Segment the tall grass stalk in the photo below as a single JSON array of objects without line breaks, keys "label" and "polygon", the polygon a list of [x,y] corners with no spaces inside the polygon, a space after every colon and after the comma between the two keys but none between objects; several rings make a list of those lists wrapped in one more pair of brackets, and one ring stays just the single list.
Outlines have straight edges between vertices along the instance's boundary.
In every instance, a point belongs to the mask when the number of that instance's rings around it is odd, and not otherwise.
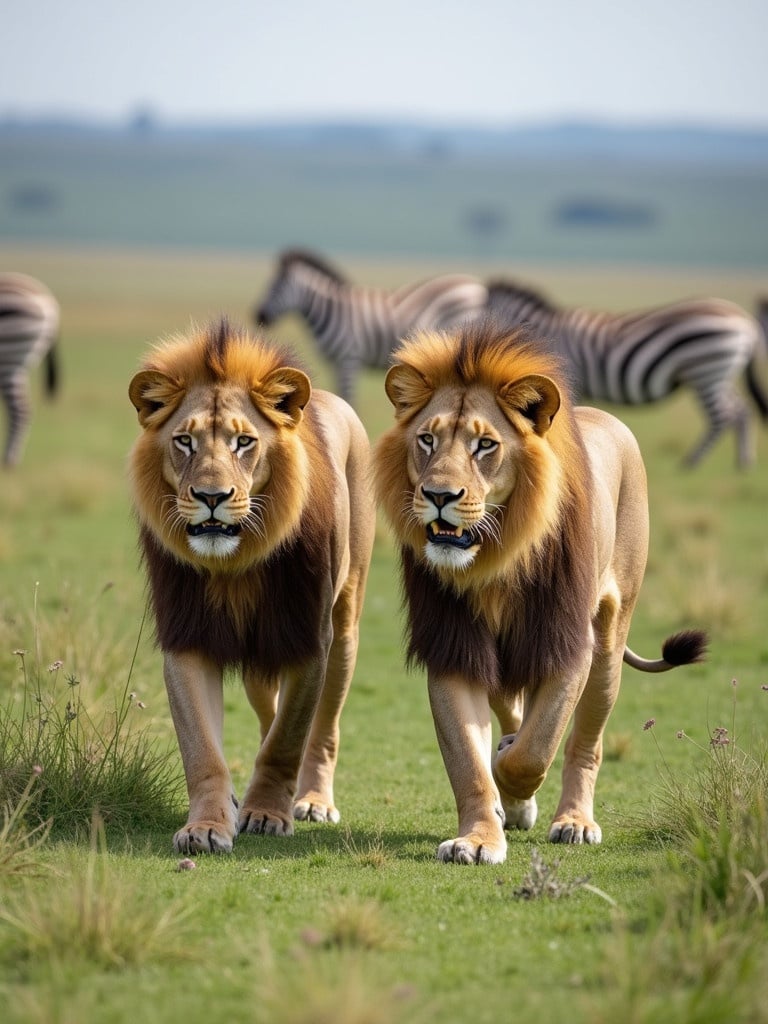
[{"label": "tall grass stalk", "polygon": [[3,821],[0,830],[0,879],[15,875],[29,875],[41,873],[40,861],[35,855],[37,848],[44,844],[50,830],[51,820],[30,824],[28,820],[30,806],[33,800],[33,791],[38,781],[39,773],[34,770],[16,803],[7,803],[3,809]]},{"label": "tall grass stalk", "polygon": [[673,877],[682,876],[698,895],[698,902],[705,911],[715,917],[758,913],[765,916],[768,896],[768,751],[764,743],[755,750],[745,748],[736,737],[736,680],[732,682],[734,697],[730,728],[718,726],[711,730],[707,746],[698,743],[681,730],[677,734],[678,740],[689,743],[694,750],[695,762],[685,774],[672,771],[664,759],[660,785],[652,806],[652,831],[673,844],[670,860]]},{"label": "tall grass stalk", "polygon": [[[92,813],[96,808],[107,825],[124,831],[169,822],[175,811],[175,803],[181,780],[171,760],[171,749],[161,749],[145,728],[136,724],[145,706],[130,689],[134,665],[141,636],[139,632],[120,698],[112,710],[98,715],[89,711],[83,698],[81,681],[57,659],[44,670],[37,644],[34,665],[29,666],[26,651],[18,650],[25,689],[20,713],[12,700],[0,709],[0,799],[6,806],[18,806],[32,773],[39,777],[36,786],[27,794],[27,816],[35,815],[38,822],[50,821],[53,833],[80,835],[88,829]],[[67,690],[61,689],[60,676],[64,675]]]}]

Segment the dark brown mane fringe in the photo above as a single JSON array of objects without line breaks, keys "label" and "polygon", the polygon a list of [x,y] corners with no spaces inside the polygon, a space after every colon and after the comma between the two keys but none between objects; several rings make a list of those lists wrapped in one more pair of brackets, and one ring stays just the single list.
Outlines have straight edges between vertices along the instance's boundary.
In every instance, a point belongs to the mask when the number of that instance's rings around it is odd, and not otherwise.
[{"label": "dark brown mane fringe", "polygon": [[510,695],[525,689],[531,692],[544,681],[572,676],[589,650],[591,609],[594,601],[594,583],[590,559],[585,556],[591,518],[586,497],[574,494],[564,512],[559,532],[544,544],[528,577],[507,584],[507,611],[499,631],[495,633],[484,617],[475,615],[468,597],[446,584],[408,549],[401,549],[403,591],[408,617],[407,663],[423,666],[434,676],[458,675],[497,693]]},{"label": "dark brown mane fringe", "polygon": [[232,341],[237,341],[246,338],[247,334],[243,327],[233,326],[226,315],[222,314],[218,319],[214,320],[208,325],[205,337],[205,362],[208,372],[215,378],[221,378],[226,374],[225,361],[228,347]]},{"label": "dark brown mane fringe", "polygon": [[[231,586],[240,594],[242,588],[247,591],[246,607],[252,609],[245,623],[239,623],[234,607],[218,599],[221,591],[213,586],[210,574],[178,561],[143,526],[140,531],[140,542],[149,582],[150,599],[156,623],[155,638],[162,651],[178,653],[195,650],[223,668],[251,668],[273,677],[287,667],[297,666],[319,655],[323,621],[327,611],[330,567],[327,524],[308,522],[313,517],[309,514],[304,517],[297,536],[251,570],[231,579]],[[295,614],[285,615],[286,608],[294,609]]]}]

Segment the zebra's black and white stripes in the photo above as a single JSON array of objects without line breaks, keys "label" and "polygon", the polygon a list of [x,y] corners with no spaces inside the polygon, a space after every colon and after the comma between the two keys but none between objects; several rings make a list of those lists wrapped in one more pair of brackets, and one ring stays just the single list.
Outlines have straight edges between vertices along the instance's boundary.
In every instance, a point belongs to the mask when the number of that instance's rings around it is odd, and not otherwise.
[{"label": "zebra's black and white stripes", "polygon": [[258,324],[269,325],[286,312],[297,312],[305,319],[321,353],[334,365],[338,376],[338,393],[351,402],[357,377],[363,367],[387,368],[393,350],[401,339],[417,329],[446,329],[484,313],[488,295],[486,287],[477,279],[464,275],[445,275],[394,290],[353,286],[323,260],[310,253],[294,250],[281,254],[276,275],[255,314]]},{"label": "zebra's black and white stripes", "polygon": [[633,405],[654,402],[685,386],[694,391],[707,417],[707,431],[685,460],[688,465],[696,464],[727,428],[736,431],[738,464],[746,466],[754,460],[750,411],[737,382],[745,374],[747,386],[763,418],[768,417],[768,402],[755,373],[755,358],[765,339],[758,321],[735,304],[714,298],[684,301],[651,310],[620,315],[577,308],[558,308],[533,290],[504,281],[489,284],[488,310],[500,323],[527,324],[535,334],[552,342],[571,365],[577,398]]},{"label": "zebra's black and white stripes", "polygon": [[7,466],[15,465],[20,460],[31,417],[31,406],[29,394],[29,374],[42,360],[46,359],[46,389],[49,394],[55,393],[57,382],[56,342],[59,329],[59,307],[57,301],[46,287],[34,278],[21,274],[0,272],[0,394],[7,410],[7,436],[3,459]]}]

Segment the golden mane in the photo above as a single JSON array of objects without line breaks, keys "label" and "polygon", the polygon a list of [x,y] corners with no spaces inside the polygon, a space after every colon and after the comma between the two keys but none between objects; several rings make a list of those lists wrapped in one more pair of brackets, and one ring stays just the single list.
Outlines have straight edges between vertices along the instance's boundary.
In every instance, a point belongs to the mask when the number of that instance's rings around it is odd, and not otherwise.
[{"label": "golden mane", "polygon": [[[462,669],[466,676],[485,679],[491,687],[534,685],[582,657],[595,597],[590,534],[592,482],[584,445],[575,423],[568,382],[559,360],[524,330],[506,330],[488,321],[466,326],[454,333],[419,333],[407,341],[395,353],[395,368],[405,366],[415,372],[399,376],[387,390],[396,410],[396,423],[380,440],[375,452],[376,494],[400,544],[405,596],[409,612],[409,660],[440,670]],[[444,389],[446,394],[486,392],[488,404],[503,407],[510,441],[516,437],[517,481],[506,503],[497,513],[498,535],[496,542],[483,544],[471,565],[453,573],[426,564],[424,526],[410,513],[415,489],[409,474],[411,428],[416,417]],[[515,392],[519,382],[544,377],[556,385],[561,400],[555,416],[537,428],[535,405],[527,406],[527,391]],[[516,395],[517,411],[504,399]]]},{"label": "golden mane", "polygon": [[[225,317],[215,323],[204,328],[193,326],[190,333],[173,335],[157,344],[143,362],[143,370],[159,372],[171,379],[180,391],[187,391],[194,387],[221,385],[240,387],[251,392],[258,398],[265,378],[281,367],[297,366],[296,360],[288,351],[231,325]],[[288,422],[272,404],[265,401],[260,404],[261,410],[280,424]]]},{"label": "golden mane", "polygon": [[417,331],[394,352],[394,361],[410,365],[419,372],[431,390],[458,384],[465,387],[479,385],[495,391],[511,381],[532,374],[544,374],[557,381],[564,393],[569,389],[561,360],[539,339],[534,339],[525,328],[507,329],[485,320],[465,326],[459,333]]}]

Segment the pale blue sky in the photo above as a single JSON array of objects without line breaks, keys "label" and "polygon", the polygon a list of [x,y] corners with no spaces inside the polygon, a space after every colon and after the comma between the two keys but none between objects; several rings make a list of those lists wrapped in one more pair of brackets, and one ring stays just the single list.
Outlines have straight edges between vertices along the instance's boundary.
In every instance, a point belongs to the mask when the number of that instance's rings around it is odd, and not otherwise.
[{"label": "pale blue sky", "polygon": [[169,0],[9,0],[3,18],[3,57],[0,63],[0,116],[74,113],[96,118],[123,117],[146,105],[166,120],[256,120],[312,117],[357,118],[409,117],[505,124],[557,119],[593,118],[628,121],[698,122],[768,127],[768,4],[763,0],[533,0],[392,0],[382,4],[359,0]]}]

